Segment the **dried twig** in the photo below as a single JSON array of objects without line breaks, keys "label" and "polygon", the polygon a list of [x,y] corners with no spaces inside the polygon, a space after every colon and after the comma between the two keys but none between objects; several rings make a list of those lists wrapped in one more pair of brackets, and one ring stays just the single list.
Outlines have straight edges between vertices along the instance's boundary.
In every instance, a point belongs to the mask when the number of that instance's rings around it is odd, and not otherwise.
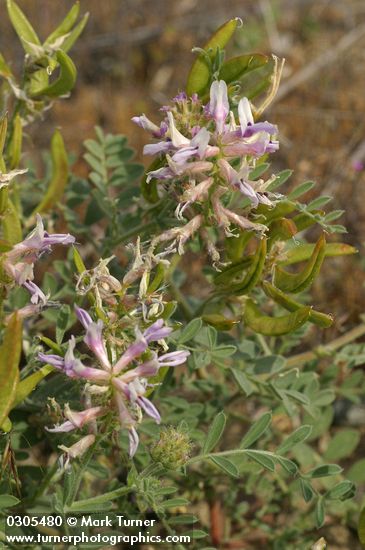
[{"label": "dried twig", "polygon": [[331,48],[329,47],[327,50],[314,60],[306,65],[303,69],[297,72],[280,86],[273,103],[281,100],[299,86],[310,79],[322,69],[327,67],[337,59],[339,55],[349,48],[365,36],[365,24],[364,24],[352,30],[341,38],[337,44]]}]

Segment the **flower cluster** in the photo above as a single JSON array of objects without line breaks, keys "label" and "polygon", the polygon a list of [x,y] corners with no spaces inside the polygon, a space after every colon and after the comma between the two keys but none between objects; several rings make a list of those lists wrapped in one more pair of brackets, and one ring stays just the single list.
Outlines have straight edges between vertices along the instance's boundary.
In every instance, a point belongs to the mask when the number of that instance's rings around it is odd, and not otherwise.
[{"label": "flower cluster", "polygon": [[[154,247],[163,242],[172,241],[170,248],[182,254],[184,243],[198,230],[213,223],[223,228],[228,237],[236,234],[232,226],[262,234],[266,231],[267,227],[248,218],[249,213],[261,204],[272,206],[277,196],[267,191],[275,176],[266,181],[262,179],[251,181],[249,175],[260,157],[276,151],[279,145],[276,137],[278,130],[276,126],[268,122],[255,122],[253,116],[249,100],[244,96],[237,105],[238,122],[230,106],[228,91],[225,81],[221,80],[212,82],[210,90],[210,102],[204,106],[196,95],[189,99],[184,92],[174,98],[174,106],[161,108],[166,114],[166,118],[158,128],[144,115],[131,119],[138,125],[163,140],[144,146],[145,155],[162,155],[161,167],[148,173],[147,183],[154,179],[172,182],[179,193],[179,203],[175,212],[178,219],[184,221],[183,215],[189,213],[186,225],[173,228],[165,232],[153,240]],[[246,215],[226,207],[226,194],[230,191],[238,193],[237,200],[246,199],[241,209],[245,209]]]},{"label": "flower cluster", "polygon": [[[86,366],[74,353],[76,341],[73,335],[68,344],[68,348],[64,358],[58,355],[39,353],[40,361],[49,364],[62,371],[69,377],[86,381],[85,393],[88,405],[83,411],[75,412],[67,404],[64,409],[65,420],[62,424],[50,429],[51,432],[69,432],[89,425],[91,432],[96,432],[97,428],[96,419],[107,416],[113,409],[117,414],[121,426],[129,431],[129,453],[132,458],[138,447],[139,439],[136,427],[141,420],[143,411],[158,423],[161,419],[158,411],[154,405],[146,396],[147,389],[154,386],[147,380],[157,375],[161,367],[177,366],[183,364],[189,355],[189,351],[175,351],[159,355],[157,351],[149,348],[151,343],[163,341],[171,332],[172,328],[165,326],[163,319],[157,320],[142,333],[137,327],[135,341],[128,346],[115,362],[110,361],[103,333],[103,323],[100,319],[95,323],[86,310],[76,307],[76,314],[86,331],[84,341],[97,361],[97,366]],[[92,399],[99,399],[99,405],[92,406]],[[87,440],[93,443],[93,438]]]},{"label": "flower cluster", "polygon": [[65,245],[74,244],[75,238],[69,234],[50,234],[45,230],[41,216],[37,213],[37,221],[36,226],[32,232],[22,241],[18,243],[8,252],[4,255],[3,266],[4,272],[10,279],[10,284],[16,284],[22,286],[30,292],[32,305],[26,307],[20,312],[24,317],[37,311],[40,306],[46,305],[48,298],[38,286],[33,282],[34,276],[34,264],[43,254],[52,252],[52,246],[60,244]]}]

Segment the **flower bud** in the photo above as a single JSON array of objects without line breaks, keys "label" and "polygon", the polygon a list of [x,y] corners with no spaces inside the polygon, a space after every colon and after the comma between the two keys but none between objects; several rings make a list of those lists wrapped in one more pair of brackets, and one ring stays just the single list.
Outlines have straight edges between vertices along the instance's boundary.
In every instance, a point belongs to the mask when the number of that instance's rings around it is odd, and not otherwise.
[{"label": "flower bud", "polygon": [[161,430],[159,439],[151,448],[151,456],[155,462],[159,462],[166,468],[172,470],[177,470],[188,461],[192,447],[191,442],[187,434],[172,427],[166,427]]}]

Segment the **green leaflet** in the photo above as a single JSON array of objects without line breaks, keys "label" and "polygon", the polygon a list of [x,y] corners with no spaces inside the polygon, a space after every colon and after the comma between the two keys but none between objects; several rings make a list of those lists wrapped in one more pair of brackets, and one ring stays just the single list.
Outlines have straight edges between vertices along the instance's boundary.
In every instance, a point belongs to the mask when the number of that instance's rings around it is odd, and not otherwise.
[{"label": "green leaflet", "polygon": [[26,17],[23,12],[13,0],[7,0],[7,6],[9,17],[14,28],[17,34],[21,41],[22,45],[24,49],[27,53],[32,53],[32,47],[28,42],[32,44],[41,45],[40,41],[37,35],[29,21]]},{"label": "green leaflet", "polygon": [[[195,93],[202,95],[210,83],[210,70],[205,58],[204,55],[200,54],[192,65],[187,81],[186,92],[188,96],[190,96]],[[233,35],[237,27],[239,20],[237,19],[231,19],[231,20],[223,24],[212,36],[205,45],[203,49],[207,52],[211,59],[213,60],[216,54],[218,48],[223,49]]]},{"label": "green leaflet", "polygon": [[295,293],[300,292],[311,285],[318,274],[325,255],[325,248],[326,242],[323,234],[319,239],[314,248],[311,256],[309,259],[307,264],[302,271],[296,274],[289,273],[277,265],[274,273],[274,284],[281,290]]},{"label": "green leaflet", "polygon": [[54,368],[50,365],[45,365],[38,371],[32,374],[24,379],[20,381],[17,387],[14,399],[12,403],[11,408],[13,408],[22,402],[35,388],[41,380],[42,380],[52,372],[54,372]]},{"label": "green leaflet", "polygon": [[344,501],[353,498],[356,493],[356,488],[355,484],[348,480],[345,480],[340,482],[333,487],[328,490],[325,494],[325,499]]},{"label": "green leaflet", "polygon": [[267,431],[271,424],[272,420],[272,412],[266,412],[257,420],[253,423],[243,438],[240,444],[239,449],[248,449]]},{"label": "green leaflet", "polygon": [[61,200],[68,180],[69,170],[68,159],[67,154],[62,136],[58,129],[56,130],[53,135],[51,142],[52,173],[52,177],[46,193],[41,202],[32,213],[41,212],[48,210]]},{"label": "green leaflet", "polygon": [[73,249],[73,260],[76,267],[77,271],[80,275],[86,271],[86,267],[83,261],[81,256],[76,247],[72,247]]},{"label": "green leaflet", "polygon": [[312,487],[309,482],[302,478],[300,480],[300,484],[302,493],[304,500],[306,503],[310,502],[315,494],[315,493]]},{"label": "green leaflet", "polygon": [[322,496],[318,498],[315,509],[315,513],[317,528],[319,528],[324,524],[325,518],[325,502]]},{"label": "green leaflet", "polygon": [[80,4],[78,0],[72,7],[58,27],[50,34],[44,43],[44,45],[48,45],[53,43],[58,38],[70,32],[78,17],[80,8]]},{"label": "green leaflet", "polygon": [[252,262],[247,272],[245,277],[242,282],[235,285],[230,285],[229,291],[237,295],[247,294],[255,287],[259,280],[262,274],[264,267],[266,258],[267,248],[267,239],[263,238],[260,242],[257,249]]},{"label": "green leaflet", "polygon": [[245,454],[250,458],[266,469],[273,472],[275,471],[275,462],[271,455],[268,452],[259,450],[254,450],[248,449],[250,450],[245,450]]},{"label": "green leaflet", "polygon": [[207,436],[202,449],[202,454],[205,455],[209,453],[216,446],[220,440],[223,434],[226,424],[226,417],[223,411],[222,411],[217,414],[213,420],[208,432]]},{"label": "green leaflet", "polygon": [[64,352],[62,350],[61,346],[60,346],[55,342],[49,338],[44,336],[39,336],[39,339],[44,343],[56,354],[62,356],[64,355]]},{"label": "green leaflet", "polygon": [[74,64],[70,57],[62,50],[57,50],[56,57],[60,67],[60,76],[52,83],[43,88],[36,90],[38,91],[32,95],[36,96],[58,97],[69,93],[74,86],[75,85],[77,72]]},{"label": "green leaflet", "polygon": [[20,500],[12,495],[4,494],[0,496],[0,510],[1,510],[15,506],[20,503]]},{"label": "green leaflet", "polygon": [[62,45],[62,49],[64,52],[68,52],[72,47],[76,41],[83,31],[86,25],[89,18],[89,13],[86,13],[79,22],[70,33],[68,37],[65,40]]},{"label": "green leaflet", "polygon": [[0,427],[5,420],[10,410],[17,390],[19,378],[19,364],[21,355],[22,343],[22,322],[15,312],[11,317],[5,329],[3,342],[0,347]]},{"label": "green leaflet", "polygon": [[312,431],[312,426],[306,425],[302,425],[287,436],[277,449],[276,453],[286,453],[298,444],[301,443],[309,437]]},{"label": "green leaflet", "polygon": [[202,451],[203,455],[207,454],[213,449],[217,446],[223,434],[226,424],[227,418],[223,411],[220,411],[214,418],[212,423],[210,427],[205,441],[203,447]]},{"label": "green leaflet", "polygon": [[211,455],[210,460],[223,471],[227,474],[232,476],[233,477],[239,477],[239,471],[236,465],[231,461],[223,456],[212,456]]},{"label": "green leaflet", "polygon": [[[285,260],[280,261],[280,265],[289,265],[301,262],[309,259],[313,253],[315,246],[314,244],[301,244],[287,251]],[[358,250],[352,246],[344,243],[327,243],[325,246],[325,257],[334,257],[354,254],[358,252]]]},{"label": "green leaflet", "polygon": [[[303,307],[303,304],[299,303],[288,296],[268,282],[263,282],[263,288],[266,294],[270,297],[277,303],[289,311],[294,312],[298,310]],[[311,309],[308,321],[313,323],[324,328],[330,327],[333,323],[333,319],[332,316],[319,312],[312,310]]]},{"label": "green leaflet", "polygon": [[293,170],[287,169],[282,171],[276,175],[276,179],[267,187],[267,191],[273,191],[284,184],[291,176],[293,172]]},{"label": "green leaflet", "polygon": [[18,112],[14,119],[14,123],[13,130],[9,146],[9,150],[8,152],[10,168],[15,169],[19,164],[21,155],[22,143],[22,124],[20,116]]},{"label": "green leaflet", "polygon": [[252,53],[254,54],[249,54],[237,56],[230,59],[223,64],[220,71],[219,77],[227,83],[227,84],[240,79],[240,78],[248,73],[253,71],[261,67],[267,63],[269,58],[265,55],[257,53]]},{"label": "green leaflet", "polygon": [[150,294],[156,291],[160,286],[163,283],[165,275],[165,268],[163,264],[159,263],[156,268],[156,272],[154,277],[152,281],[150,282],[148,286],[147,293]]},{"label": "green leaflet", "polygon": [[261,314],[259,310],[252,300],[250,299],[246,301],[243,319],[247,326],[257,333],[270,336],[280,336],[294,331],[308,321],[311,309],[310,307],[303,307],[295,312],[275,318]]},{"label": "green leaflet", "polygon": [[342,473],[343,469],[339,465],[335,464],[322,464],[320,465],[315,467],[308,471],[305,475],[306,478],[321,478],[329,476],[338,475]]}]

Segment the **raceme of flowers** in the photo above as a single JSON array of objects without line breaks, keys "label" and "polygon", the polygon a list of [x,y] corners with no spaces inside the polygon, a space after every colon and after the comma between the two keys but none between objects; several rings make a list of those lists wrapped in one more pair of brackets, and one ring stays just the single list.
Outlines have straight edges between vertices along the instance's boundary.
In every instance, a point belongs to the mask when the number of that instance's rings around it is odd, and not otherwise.
[{"label": "raceme of flowers", "polygon": [[[51,365],[65,373],[70,378],[86,381],[85,392],[87,407],[81,411],[73,411],[67,404],[64,409],[65,422],[48,430],[52,432],[70,432],[88,425],[91,433],[83,438],[71,448],[62,447],[70,459],[81,453],[95,441],[93,436],[97,431],[97,419],[104,418],[112,411],[116,412],[121,428],[129,430],[129,453],[132,458],[138,447],[139,439],[136,427],[141,421],[143,411],[159,424],[162,418],[154,405],[145,395],[148,389],[154,386],[147,381],[157,375],[160,368],[181,365],[185,362],[190,352],[183,350],[160,354],[156,350],[149,347],[151,343],[158,342],[166,346],[164,339],[174,330],[166,326],[163,320],[159,319],[142,332],[137,327],[135,341],[129,345],[116,361],[110,362],[103,333],[103,323],[100,319],[95,323],[86,310],[76,307],[76,314],[86,331],[84,341],[97,362],[96,366],[86,366],[74,353],[76,342],[74,335],[69,339],[67,352],[64,357],[58,355],[39,353],[39,360]],[[95,407],[92,402],[95,399],[99,402]]]},{"label": "raceme of flowers", "polygon": [[244,96],[237,105],[238,123],[230,107],[227,86],[224,80],[212,82],[210,90],[210,102],[204,106],[195,94],[190,100],[184,92],[175,97],[173,107],[162,107],[167,116],[158,127],[144,115],[131,119],[138,125],[151,133],[153,137],[163,140],[144,146],[145,155],[162,155],[161,167],[148,173],[147,183],[154,179],[178,184],[179,202],[175,212],[178,219],[182,221],[191,206],[189,218],[185,225],[169,229],[154,239],[152,243],[154,247],[161,242],[173,241],[169,247],[183,254],[183,244],[198,230],[213,223],[223,228],[227,236],[235,236],[232,225],[244,230],[252,230],[262,235],[268,228],[264,225],[253,221],[247,217],[228,208],[223,202],[227,191],[235,191],[250,204],[244,208],[249,213],[261,204],[272,206],[278,195],[266,191],[276,176],[266,181],[260,179],[252,182],[248,176],[259,158],[278,149],[279,145],[276,137],[278,130],[276,126],[268,122],[254,122],[249,100]]}]

